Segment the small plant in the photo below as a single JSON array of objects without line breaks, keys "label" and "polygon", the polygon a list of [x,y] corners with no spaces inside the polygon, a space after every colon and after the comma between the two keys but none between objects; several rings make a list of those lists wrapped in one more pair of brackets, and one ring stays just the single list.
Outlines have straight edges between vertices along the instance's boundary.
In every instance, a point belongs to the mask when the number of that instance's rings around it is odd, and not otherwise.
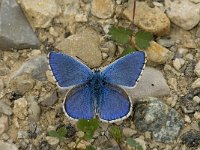
[{"label": "small plant", "polygon": [[79,130],[84,132],[84,137],[82,137],[86,140],[89,140],[93,138],[94,133],[99,126],[99,120],[96,118],[94,118],[89,120],[81,119],[77,122],[77,127]]},{"label": "small plant", "polygon": [[67,130],[64,126],[62,127],[61,127],[56,130],[52,130],[48,132],[48,135],[54,137],[55,137],[62,141],[65,139],[65,135],[67,134]]},{"label": "small plant", "polygon": [[150,42],[153,38],[153,36],[150,32],[146,32],[141,30],[137,32],[135,36],[135,40],[136,44],[139,48],[140,49],[145,49],[149,47],[150,43]]},{"label": "small plant", "polygon": [[95,148],[94,147],[90,145],[91,146],[87,146],[85,150],[95,150]]},{"label": "small plant", "polygon": [[[122,54],[122,56],[123,56],[132,52],[136,51],[137,50],[133,48],[130,42],[131,42],[131,36],[133,35],[133,31],[129,29],[121,27],[111,27],[108,34],[110,35],[112,40],[121,45],[125,48]],[[140,30],[135,35],[135,40],[136,48],[139,49],[147,49],[149,47],[150,43],[150,42],[153,38],[153,37],[152,33]]]},{"label": "small plant", "polygon": [[131,138],[127,138],[127,140],[126,141],[129,146],[136,149],[137,150],[143,150],[142,146],[137,142],[133,139]]},{"label": "small plant", "polygon": [[109,132],[114,139],[115,139],[118,144],[121,143],[123,137],[123,133],[121,129],[120,128],[116,126],[112,126],[112,128],[111,126]]},{"label": "small plant", "polygon": [[[84,132],[84,136],[81,138],[79,140],[76,144],[75,149],[76,149],[81,140],[89,140],[93,138],[94,133],[97,129],[99,126],[99,120],[96,118],[95,118],[88,120],[84,119],[80,119],[77,123],[77,127],[80,131]],[[86,147],[86,150],[95,150],[93,146],[90,145]]]}]

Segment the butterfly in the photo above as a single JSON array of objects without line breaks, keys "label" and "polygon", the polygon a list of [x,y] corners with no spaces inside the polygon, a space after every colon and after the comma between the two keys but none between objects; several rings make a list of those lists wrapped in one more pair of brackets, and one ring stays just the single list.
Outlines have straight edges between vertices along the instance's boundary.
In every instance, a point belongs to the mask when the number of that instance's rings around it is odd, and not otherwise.
[{"label": "butterfly", "polygon": [[74,120],[82,119],[86,119],[88,120],[93,118],[97,115],[101,121],[111,123],[125,119],[131,115],[132,109],[132,102],[130,98],[123,88],[134,88],[139,80],[144,69],[146,61],[146,57],[145,52],[141,51],[137,51],[120,58],[109,65],[102,71],[97,69],[93,71],[88,67],[79,61],[65,54],[58,52],[50,52],[48,56],[49,64],[52,74],[56,82],[58,87],[62,89],[71,89],[67,93],[64,100],[63,105],[63,109],[67,117]]}]

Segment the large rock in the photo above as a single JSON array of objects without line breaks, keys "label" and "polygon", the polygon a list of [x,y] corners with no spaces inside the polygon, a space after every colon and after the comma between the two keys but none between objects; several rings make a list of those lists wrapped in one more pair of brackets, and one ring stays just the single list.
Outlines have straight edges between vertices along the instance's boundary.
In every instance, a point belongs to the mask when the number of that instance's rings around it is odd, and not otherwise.
[{"label": "large rock", "polygon": [[14,144],[7,143],[2,141],[0,141],[0,148],[3,150],[18,150],[17,146]]},{"label": "large rock", "polygon": [[197,5],[188,0],[174,0],[176,1],[169,0],[165,0],[165,7],[167,11],[167,14],[171,21],[178,26],[186,30],[189,30],[196,26],[199,23],[200,19],[200,9],[199,5]]},{"label": "large rock", "polygon": [[183,118],[177,113],[175,109],[169,107],[164,103],[160,100],[155,98],[147,98],[149,99],[145,99],[145,102],[137,105],[135,109],[134,119],[136,127],[143,132],[148,131],[152,132],[153,138],[156,141],[166,143],[172,142],[179,134],[181,128],[182,128],[184,121],[183,123]]},{"label": "large rock", "polygon": [[162,73],[158,70],[150,67],[146,67],[143,72],[142,75],[142,76],[135,88],[131,90],[127,90],[133,100],[135,99],[139,99],[147,97],[158,97],[168,95],[170,93],[170,89],[166,82],[166,81]]},{"label": "large rock", "polygon": [[61,11],[60,7],[57,5],[56,0],[21,0],[21,3],[20,3],[25,12],[26,16],[27,14],[28,19],[32,25],[33,27],[40,28],[45,28],[49,26],[53,18],[59,15]]},{"label": "large rock", "polygon": [[37,80],[42,81],[47,80],[46,72],[48,69],[48,63],[47,56],[36,56],[38,57],[34,57],[29,60],[28,61],[23,63],[19,69],[14,73],[12,77],[13,79],[24,74],[31,74],[32,78]]},{"label": "large rock", "polygon": [[39,42],[31,27],[25,17],[23,13],[18,5],[15,0],[0,0],[0,49],[4,50],[13,49],[20,49],[31,48],[35,48],[39,47]]},{"label": "large rock", "polygon": [[95,16],[99,18],[100,18],[104,19],[109,18],[113,15],[115,6],[115,4],[114,0],[93,0],[91,6],[91,13]]},{"label": "large rock", "polygon": [[74,35],[69,36],[67,39],[65,39],[59,43],[57,44],[56,48],[65,53],[73,57],[76,57],[82,61],[87,65],[92,68],[99,67],[101,63],[102,59],[101,52],[99,48],[100,42],[100,38],[98,34],[98,33],[91,29],[85,29],[80,33],[78,33]]},{"label": "large rock", "polygon": [[[157,7],[152,8],[148,6],[149,5],[145,2],[137,2],[136,4],[136,8],[134,20],[134,23],[141,28],[146,31],[152,32],[153,33],[159,36],[168,34],[170,30],[170,21],[164,12],[163,12]],[[123,13],[125,17],[131,21],[133,21],[133,9],[132,4],[133,6],[133,0],[129,0],[129,4],[130,3]]]}]

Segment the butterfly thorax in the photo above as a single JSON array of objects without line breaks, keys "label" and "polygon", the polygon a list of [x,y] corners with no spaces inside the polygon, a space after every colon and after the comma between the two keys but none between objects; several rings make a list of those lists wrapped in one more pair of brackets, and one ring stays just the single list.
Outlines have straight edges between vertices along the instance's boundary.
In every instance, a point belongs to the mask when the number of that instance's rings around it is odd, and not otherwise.
[{"label": "butterfly thorax", "polygon": [[101,95],[104,84],[105,86],[105,81],[103,79],[100,71],[99,70],[95,70],[93,73],[93,77],[92,78],[89,82],[90,87],[92,91],[93,102],[94,100],[96,110],[98,113],[98,108],[96,106],[100,106],[99,105],[101,98],[102,95]]},{"label": "butterfly thorax", "polygon": [[92,89],[94,93],[98,94],[105,83],[103,79],[102,78],[101,72],[98,70],[96,70],[93,72],[93,76],[91,80],[89,81],[90,83],[89,82],[91,89]]}]

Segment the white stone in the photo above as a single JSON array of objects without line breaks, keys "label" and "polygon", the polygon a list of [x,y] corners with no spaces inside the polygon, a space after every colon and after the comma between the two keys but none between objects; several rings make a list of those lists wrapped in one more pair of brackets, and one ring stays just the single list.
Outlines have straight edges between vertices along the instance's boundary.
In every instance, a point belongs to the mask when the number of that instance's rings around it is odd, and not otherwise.
[{"label": "white stone", "polygon": [[26,16],[27,14],[28,19],[32,25],[33,27],[40,28],[45,28],[49,26],[52,19],[60,14],[61,10],[59,6],[57,5],[56,0],[25,0],[21,0],[21,3],[20,3],[25,12]]},{"label": "white stone", "polygon": [[177,50],[179,54],[184,55],[187,53],[188,53],[188,49],[180,47],[181,48],[177,48],[179,49]]},{"label": "white stone", "polygon": [[192,84],[192,88],[195,88],[200,87],[200,78],[196,79]]},{"label": "white stone", "polygon": [[184,119],[186,121],[184,122],[191,123],[191,120],[189,116],[187,115],[186,114]]},{"label": "white stone", "polygon": [[93,0],[91,6],[91,13],[95,16],[99,18],[105,19],[109,18],[113,15],[115,6],[115,4],[114,0]]},{"label": "white stone", "polygon": [[181,58],[175,58],[175,60],[173,60],[173,65],[175,69],[179,71],[184,64],[185,64],[185,60]]},{"label": "white stone", "polygon": [[200,19],[200,7],[197,5],[188,0],[173,0],[175,1],[169,0],[165,0],[165,7],[167,11],[167,14],[171,21],[178,26],[186,30],[189,30],[196,26],[199,23]]},{"label": "white stone", "polygon": [[200,61],[196,64],[195,69],[194,71],[198,77],[200,77]]},{"label": "white stone", "polygon": [[102,58],[105,59],[108,57],[108,54],[103,52],[102,53]]},{"label": "white stone", "polygon": [[199,120],[200,118],[200,112],[195,112],[194,117],[195,119]]},{"label": "white stone", "polygon": [[200,104],[200,97],[198,96],[194,96],[193,99],[193,101],[198,102],[196,103]]},{"label": "white stone", "polygon": [[59,143],[59,139],[55,137],[47,136],[46,138],[47,142],[51,145],[57,145]]}]

